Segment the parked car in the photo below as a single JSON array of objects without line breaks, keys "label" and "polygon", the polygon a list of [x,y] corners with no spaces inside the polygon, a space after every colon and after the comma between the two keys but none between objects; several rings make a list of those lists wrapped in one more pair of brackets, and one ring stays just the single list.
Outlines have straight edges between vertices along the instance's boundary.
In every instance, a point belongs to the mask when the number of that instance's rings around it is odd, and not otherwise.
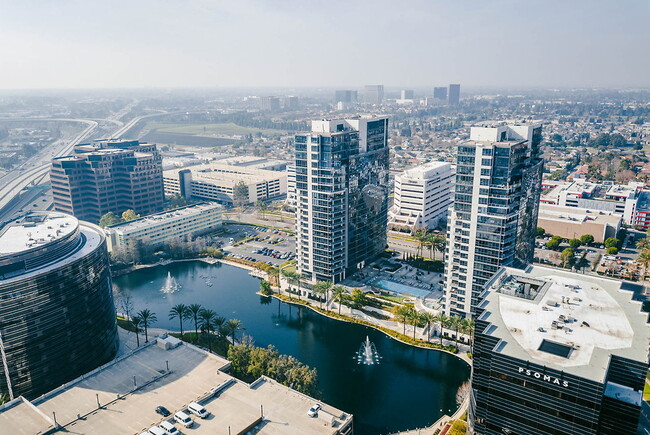
[{"label": "parked car", "polygon": [[313,418],[318,416],[318,412],[321,408],[320,404],[316,403],[311,407],[307,413],[308,416]]},{"label": "parked car", "polygon": [[178,411],[180,412],[175,413],[174,418],[175,421],[187,428],[188,428],[192,427],[194,423],[193,421],[188,414],[182,411]]},{"label": "parked car", "polygon": [[179,435],[180,432],[178,430],[173,424],[168,421],[163,421],[163,422],[159,424],[159,427],[165,431],[166,435]]},{"label": "parked car", "polygon": [[158,406],[155,408],[155,412],[165,417],[169,416],[171,414],[169,410],[163,406]]}]

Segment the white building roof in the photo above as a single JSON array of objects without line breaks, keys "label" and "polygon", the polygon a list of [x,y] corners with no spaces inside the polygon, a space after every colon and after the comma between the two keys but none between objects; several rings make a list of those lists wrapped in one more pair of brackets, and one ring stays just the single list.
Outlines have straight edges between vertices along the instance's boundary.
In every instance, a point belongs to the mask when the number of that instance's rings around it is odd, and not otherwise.
[{"label": "white building roof", "polygon": [[31,249],[36,248],[65,237],[72,233],[77,229],[79,222],[75,217],[63,213],[55,212],[50,212],[46,214],[39,214],[22,218],[6,225],[0,232],[0,256],[15,254]]},{"label": "white building roof", "polygon": [[603,383],[612,354],[640,361],[647,361],[650,332],[647,323],[647,313],[641,313],[641,302],[633,301],[631,291],[622,289],[621,281],[530,265],[525,271],[512,268],[502,268],[489,283],[485,298],[479,307],[485,310],[478,319],[492,323],[483,333],[502,339],[496,349],[500,353]]},{"label": "white building roof", "polygon": [[120,233],[130,233],[139,229],[156,226],[163,224],[166,225],[172,222],[185,219],[189,217],[195,216],[203,213],[222,209],[221,205],[214,203],[201,203],[193,205],[149,215],[130,221],[106,227],[104,232],[109,233],[113,231]]}]

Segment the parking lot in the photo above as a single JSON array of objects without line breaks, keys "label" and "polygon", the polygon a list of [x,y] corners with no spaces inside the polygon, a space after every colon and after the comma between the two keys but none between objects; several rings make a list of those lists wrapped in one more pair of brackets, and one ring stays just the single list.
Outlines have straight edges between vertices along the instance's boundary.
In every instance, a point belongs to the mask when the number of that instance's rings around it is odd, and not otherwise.
[{"label": "parking lot", "polygon": [[[294,234],[281,230],[245,225],[233,224],[235,225],[227,225],[223,236],[212,239],[221,243],[224,253],[240,258],[247,259],[253,261],[260,261],[265,262],[274,266],[278,266],[285,262],[295,258],[295,238]],[[241,240],[251,239],[243,243],[239,244]]]}]

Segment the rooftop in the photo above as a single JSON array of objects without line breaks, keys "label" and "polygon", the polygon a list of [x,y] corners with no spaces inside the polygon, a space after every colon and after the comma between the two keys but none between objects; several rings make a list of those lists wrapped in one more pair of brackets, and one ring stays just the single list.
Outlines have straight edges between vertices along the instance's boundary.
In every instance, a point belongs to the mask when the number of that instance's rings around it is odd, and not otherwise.
[{"label": "rooftop", "polygon": [[[278,434],[333,434],[351,420],[351,416],[320,402],[323,407],[317,419],[308,417],[306,412],[316,400],[283,386],[268,378],[262,378],[250,385],[237,380],[222,371],[229,367],[229,361],[185,343],[168,349],[163,348],[164,340],[143,347],[114,361],[31,402],[18,399],[0,408],[0,425],[6,433],[32,434],[52,429],[54,413],[62,431],[93,434],[140,433],[166,419],[155,413],[156,406],[165,406],[172,414],[187,407],[192,400],[200,403],[212,414],[206,419],[193,418],[196,422],[190,432],[200,434],[228,433],[228,427],[234,434],[256,426],[257,433]],[[260,413],[263,408],[264,418],[260,422]]]},{"label": "rooftop", "polygon": [[633,292],[622,289],[621,281],[589,275],[585,275],[537,266],[530,266],[525,270],[504,267],[489,281],[483,302],[478,306],[484,310],[479,319],[492,323],[483,333],[502,339],[496,348],[497,352],[603,383],[611,353],[637,361],[647,361],[650,332],[647,323],[647,313],[641,313],[641,303],[632,300]]},{"label": "rooftop", "polygon": [[228,165],[216,163],[197,165],[185,168],[181,168],[164,171],[164,177],[169,178],[178,178],[178,172],[182,170],[188,170],[192,172],[192,181],[197,181],[214,182],[223,186],[233,186],[243,180],[246,184],[254,184],[278,179],[280,177],[286,177],[286,173],[282,172],[239,166]]},{"label": "rooftop", "polygon": [[610,224],[616,226],[622,218],[610,212],[574,207],[563,206],[540,203],[539,210],[539,219],[552,220],[576,224],[587,222],[602,224]]},{"label": "rooftop", "polygon": [[65,237],[72,233],[77,229],[79,222],[75,217],[63,213],[55,212],[49,212],[45,213],[29,213],[11,221],[4,226],[0,231],[0,256],[15,254],[31,249],[36,248]]},{"label": "rooftop", "polygon": [[181,219],[217,209],[222,209],[221,205],[214,203],[204,202],[200,203],[162,212],[149,215],[133,220],[105,227],[105,232],[109,233],[113,230],[118,232],[127,231],[132,231],[141,228],[148,227]]},{"label": "rooftop", "polygon": [[432,176],[439,173],[443,170],[446,172],[451,173],[452,165],[448,162],[436,161],[432,161],[406,170],[401,174],[402,177],[418,179],[423,179],[423,178]]}]

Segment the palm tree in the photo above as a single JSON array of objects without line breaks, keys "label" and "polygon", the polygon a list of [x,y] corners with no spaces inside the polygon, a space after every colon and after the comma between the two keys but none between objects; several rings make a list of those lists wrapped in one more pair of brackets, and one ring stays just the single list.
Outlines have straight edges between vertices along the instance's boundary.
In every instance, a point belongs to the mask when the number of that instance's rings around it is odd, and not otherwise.
[{"label": "palm tree", "polygon": [[416,229],[415,233],[414,233],[413,237],[418,244],[417,250],[416,251],[416,255],[419,257],[423,256],[422,255],[423,246],[425,245],[426,237],[427,233],[425,229]]},{"label": "palm tree", "polygon": [[198,340],[198,328],[200,312],[204,309],[203,308],[200,304],[192,304],[188,306],[188,318],[194,319],[193,320],[195,328],[195,340]]},{"label": "palm tree", "polygon": [[443,313],[441,312],[434,316],[434,321],[440,325],[440,332],[439,336],[440,340],[440,344],[442,347],[443,341],[443,327],[446,325],[447,321],[447,316]]},{"label": "palm tree", "polygon": [[235,345],[236,333],[237,331],[242,329],[241,326],[241,321],[237,319],[231,319],[226,322],[230,331],[232,339],[232,344]]},{"label": "palm tree", "polygon": [[[297,273],[292,271],[282,270],[282,275],[285,276],[290,284],[293,284],[295,281]],[[292,300],[292,293],[290,287],[288,292],[289,294],[290,300]]]},{"label": "palm tree", "polygon": [[409,314],[409,316],[413,325],[413,339],[415,339],[416,329],[421,317],[420,313],[419,313],[414,309],[412,309]]},{"label": "palm tree", "polygon": [[436,322],[436,317],[433,313],[429,312],[425,312],[421,313],[421,319],[426,322],[426,332],[427,330],[426,337],[428,343],[430,341],[431,329],[431,325]]},{"label": "palm tree", "polygon": [[169,315],[169,319],[171,320],[178,317],[180,325],[180,334],[182,339],[184,331],[183,326],[183,320],[188,318],[189,313],[190,314],[187,306],[183,304],[177,304],[170,309]]},{"label": "palm tree", "polygon": [[260,280],[260,291],[263,295],[268,296],[272,294],[272,290],[270,282],[266,280],[262,280],[261,282]]},{"label": "palm tree", "polygon": [[434,244],[435,250],[437,250],[443,254],[443,261],[444,259],[444,254],[446,247],[446,236],[444,235],[437,235]]},{"label": "palm tree", "polygon": [[650,237],[647,236],[641,239],[636,243],[636,247],[639,249],[645,250],[649,248],[650,248]]},{"label": "palm tree", "polygon": [[399,322],[403,323],[403,333],[405,336],[405,328],[408,321],[412,316],[412,311],[414,311],[413,306],[397,305],[390,310],[393,314],[398,320]]},{"label": "palm tree", "polygon": [[142,324],[142,319],[138,316],[136,315],[131,318],[131,322],[135,330],[136,336],[137,347],[139,347],[139,337],[140,327]]},{"label": "palm tree", "polygon": [[465,318],[461,321],[463,333],[467,334],[469,337],[469,343],[470,349],[471,351],[473,340],[473,335],[475,324],[474,320],[471,318]]},{"label": "palm tree", "polygon": [[214,329],[213,323],[216,316],[217,317],[216,313],[212,310],[208,309],[202,309],[199,313],[199,318],[201,331],[206,334],[206,339],[208,343],[209,350],[212,351],[211,347],[212,337],[211,333]]},{"label": "palm tree", "polygon": [[221,338],[222,338],[227,334],[224,334],[224,326],[226,322],[226,318],[221,316],[218,316],[213,319],[212,324],[215,332],[218,333]]},{"label": "palm tree", "polygon": [[449,319],[449,326],[454,329],[455,333],[455,344],[457,350],[458,348],[458,338],[459,330],[462,326],[462,321],[463,319],[457,316],[450,316]]},{"label": "palm tree", "polygon": [[643,267],[643,274],[642,279],[645,280],[647,274],[647,270],[650,265],[650,250],[645,250],[638,256],[637,261],[637,263]]},{"label": "palm tree", "polygon": [[148,342],[148,329],[151,325],[157,321],[156,315],[148,309],[144,309],[137,313],[137,317],[141,319],[145,334],[145,343]]},{"label": "palm tree", "polygon": [[330,287],[332,286],[332,283],[327,281],[317,281],[312,290],[318,297],[319,301],[319,306],[322,310],[322,295],[326,295],[326,299]]},{"label": "palm tree", "polygon": [[337,285],[332,287],[333,300],[338,303],[338,311],[340,316],[341,310],[341,306],[344,300],[345,300],[345,296],[346,292],[344,287],[340,285]]}]

